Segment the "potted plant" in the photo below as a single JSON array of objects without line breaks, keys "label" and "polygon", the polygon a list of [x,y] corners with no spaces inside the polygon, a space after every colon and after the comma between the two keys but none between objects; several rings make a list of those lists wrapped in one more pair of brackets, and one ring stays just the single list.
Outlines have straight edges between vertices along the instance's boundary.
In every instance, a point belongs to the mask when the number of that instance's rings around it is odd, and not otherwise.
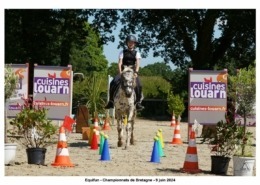
[{"label": "potted plant", "polygon": [[5,83],[4,81],[5,89],[5,113],[4,111],[5,117],[5,139],[5,164],[9,164],[15,160],[17,144],[12,142],[14,141],[12,140],[10,140],[7,135],[7,112],[6,114],[7,109],[6,105],[7,101],[13,94],[15,92],[16,86],[18,82],[18,78],[14,73],[10,65],[6,65],[5,68]]},{"label": "potted plant", "polygon": [[44,164],[45,160],[46,146],[52,144],[54,133],[56,135],[57,127],[52,124],[50,119],[48,121],[47,114],[47,109],[43,107],[33,105],[32,99],[28,99],[23,99],[25,104],[21,105],[21,110],[16,116],[10,123],[13,127],[8,131],[14,138],[24,146],[26,147],[27,158],[28,160],[28,164]]},{"label": "potted plant", "polygon": [[244,123],[239,129],[238,141],[237,142],[238,149],[236,153],[233,158],[234,170],[234,175],[238,175],[253,176],[253,168],[255,163],[255,159],[252,150],[252,145],[253,133],[247,130],[247,120],[250,115],[255,114],[255,110],[254,110],[256,102],[256,87],[255,66],[249,66],[248,69],[243,69],[239,70],[237,75],[230,77],[230,92],[229,96],[231,97],[234,102],[236,109],[236,114],[243,118],[240,120],[236,120]]},{"label": "potted plant", "polygon": [[[202,141],[203,143],[207,141],[209,142],[209,146],[211,150],[211,172],[215,174],[224,175],[226,175],[228,170],[229,162],[231,158],[234,154],[236,150],[237,137],[238,133],[238,125],[233,122],[228,122],[222,120],[217,123],[216,127],[216,131],[213,137],[210,137],[206,135],[203,136],[203,140]],[[210,136],[213,136],[211,135],[213,134],[209,133]]]},{"label": "potted plant", "polygon": [[174,111],[174,113],[176,117],[177,121],[180,121],[180,118],[185,109],[184,102],[182,98],[178,95],[174,95],[171,93],[169,93],[167,99],[168,107],[168,111],[171,115]]}]

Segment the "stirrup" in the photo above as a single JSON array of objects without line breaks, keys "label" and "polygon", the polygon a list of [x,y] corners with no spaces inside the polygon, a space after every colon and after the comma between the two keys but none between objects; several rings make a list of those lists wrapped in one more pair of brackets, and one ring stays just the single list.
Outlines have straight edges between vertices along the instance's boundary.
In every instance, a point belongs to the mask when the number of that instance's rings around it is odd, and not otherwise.
[{"label": "stirrup", "polygon": [[145,107],[140,104],[142,103],[136,103],[136,109],[139,110],[143,110],[144,108]]}]

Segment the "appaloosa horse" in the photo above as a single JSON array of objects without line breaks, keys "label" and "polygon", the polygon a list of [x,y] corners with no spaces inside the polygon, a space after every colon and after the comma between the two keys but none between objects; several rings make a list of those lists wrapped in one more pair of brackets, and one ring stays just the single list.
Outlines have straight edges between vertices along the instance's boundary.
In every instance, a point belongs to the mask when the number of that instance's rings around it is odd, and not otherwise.
[{"label": "appaloosa horse", "polygon": [[115,116],[117,120],[118,140],[118,147],[121,147],[123,144],[122,140],[123,136],[123,131],[125,127],[126,131],[126,139],[125,148],[126,150],[130,143],[134,144],[133,132],[135,119],[136,115],[136,110],[135,103],[136,97],[134,87],[135,89],[136,82],[136,78],[135,78],[133,69],[129,67],[124,67],[124,69],[121,74],[120,84],[114,99],[115,111]]}]

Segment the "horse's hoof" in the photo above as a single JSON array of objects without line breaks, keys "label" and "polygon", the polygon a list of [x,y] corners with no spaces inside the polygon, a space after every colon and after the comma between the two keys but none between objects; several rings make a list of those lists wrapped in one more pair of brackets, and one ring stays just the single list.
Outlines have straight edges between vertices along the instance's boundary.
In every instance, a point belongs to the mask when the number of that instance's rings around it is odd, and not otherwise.
[{"label": "horse's hoof", "polygon": [[117,147],[122,147],[123,143],[119,141],[117,145],[119,146]]},{"label": "horse's hoof", "polygon": [[130,144],[132,145],[136,145],[135,144],[134,140],[130,140]]}]

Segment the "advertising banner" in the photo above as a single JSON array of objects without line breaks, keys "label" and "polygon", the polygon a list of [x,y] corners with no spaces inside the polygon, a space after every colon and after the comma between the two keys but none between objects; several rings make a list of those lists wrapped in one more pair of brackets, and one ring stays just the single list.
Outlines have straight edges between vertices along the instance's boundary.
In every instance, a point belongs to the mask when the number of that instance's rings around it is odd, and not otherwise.
[{"label": "advertising banner", "polygon": [[33,101],[36,106],[42,106],[48,109],[47,118],[54,120],[63,120],[66,115],[70,116],[71,112],[72,86],[73,80],[71,66],[66,67],[54,66],[41,66],[35,65],[34,69],[33,90]]},{"label": "advertising banner", "polygon": [[21,108],[21,105],[25,102],[21,99],[23,98],[27,99],[28,97],[28,84],[29,64],[27,63],[25,64],[9,64],[16,76],[17,74],[18,78],[18,83],[17,83],[15,92],[13,94],[10,99],[7,100],[6,105],[6,113],[8,118],[12,118],[16,116],[16,114],[20,112]]},{"label": "advertising banner", "polygon": [[193,124],[195,120],[201,124],[208,125],[212,125],[216,124],[219,120],[225,120],[225,116],[227,105],[227,71],[223,70],[223,71],[196,70],[195,70],[190,69],[189,74],[189,103],[188,108],[189,118],[188,120],[189,124]]}]

